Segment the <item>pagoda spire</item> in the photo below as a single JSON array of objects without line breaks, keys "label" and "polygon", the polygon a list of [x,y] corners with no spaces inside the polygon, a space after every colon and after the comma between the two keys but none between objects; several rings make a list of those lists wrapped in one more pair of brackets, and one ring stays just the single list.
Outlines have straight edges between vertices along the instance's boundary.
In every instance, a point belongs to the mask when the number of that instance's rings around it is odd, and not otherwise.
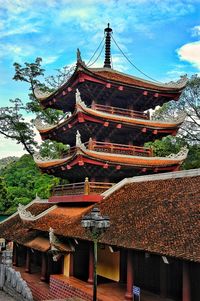
[{"label": "pagoda spire", "polygon": [[108,27],[106,28],[105,28],[104,32],[106,33],[105,48],[105,55],[104,68],[111,68],[111,34],[112,30],[109,26],[111,25],[108,23]]}]

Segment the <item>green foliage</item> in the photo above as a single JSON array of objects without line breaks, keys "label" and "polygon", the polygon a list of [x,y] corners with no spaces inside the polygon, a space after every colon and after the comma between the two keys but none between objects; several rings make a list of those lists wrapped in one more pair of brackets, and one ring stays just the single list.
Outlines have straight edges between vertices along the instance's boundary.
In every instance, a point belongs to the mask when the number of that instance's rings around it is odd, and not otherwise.
[{"label": "green foliage", "polygon": [[36,195],[43,199],[49,198],[52,187],[59,184],[60,180],[52,176],[45,174],[41,174],[30,155],[24,155],[16,162],[11,163],[5,168],[0,171],[1,178],[0,179],[0,210],[7,214],[11,214],[16,210],[19,203],[23,204],[27,204],[34,199]]},{"label": "green foliage", "polygon": [[0,179],[0,211],[4,211],[6,207],[7,199],[7,190],[5,182],[3,178],[1,176]]},{"label": "green foliage", "polygon": [[39,79],[43,78],[45,69],[41,68],[42,59],[38,57],[33,63],[29,63],[25,62],[23,66],[18,63],[14,63],[15,70],[15,74],[13,78],[14,80],[19,81],[23,81],[29,83],[29,88],[30,92],[29,97],[29,101],[26,105],[26,109],[27,111],[35,114],[47,122],[56,122],[60,118],[61,112],[56,110],[49,109],[43,110],[40,104],[35,95],[35,88],[38,87],[43,91],[46,92],[46,91],[51,92],[55,89],[54,88],[48,87],[45,83],[41,83]]},{"label": "green foliage", "polygon": [[189,169],[200,168],[200,145],[198,144],[190,144],[182,138],[180,137],[167,136],[161,140],[156,140],[153,142],[149,142],[144,145],[147,147],[151,147],[155,156],[165,157],[173,153],[175,154],[179,152],[181,148],[182,147],[186,145],[189,150],[188,155],[181,167],[183,169]]},{"label": "green foliage", "polygon": [[60,143],[53,141],[49,140],[45,140],[42,144],[40,148],[40,153],[42,157],[49,157],[53,159],[55,158],[55,159],[63,156],[63,154],[67,151],[69,147],[68,146],[63,144],[64,143]]},{"label": "green foliage", "polygon": [[190,145],[189,148],[189,152],[187,158],[183,164],[183,169],[187,169],[187,170],[189,169],[200,168],[200,145]]},{"label": "green foliage", "polygon": [[146,147],[151,147],[153,150],[154,155],[157,156],[164,157],[169,155],[172,153],[177,153],[180,149],[182,147],[186,144],[185,143],[181,138],[177,138],[170,136],[166,136],[168,137],[165,137],[161,140],[156,140],[153,142],[144,143]]},{"label": "green foliage", "polygon": [[21,100],[16,98],[15,100],[10,100],[12,106],[8,107],[4,107],[0,108],[0,134],[2,134],[5,138],[14,139],[17,143],[21,143],[24,147],[24,148],[28,153],[32,155],[37,144],[34,140],[35,134],[32,125],[28,122],[25,121],[21,112],[24,108],[22,103]]},{"label": "green foliage", "polygon": [[[27,122],[23,117],[22,112],[26,111],[38,117],[45,122],[52,123],[56,123],[63,118],[64,114],[62,111],[49,108],[44,110],[41,106],[35,95],[35,87],[39,88],[43,91],[53,92],[60,85],[69,78],[73,69],[66,67],[60,70],[57,70],[57,76],[52,76],[46,79],[46,83],[42,83],[41,80],[44,76],[44,70],[41,65],[43,60],[40,58],[36,58],[34,63],[29,63],[26,62],[22,65],[18,63],[14,63],[15,73],[13,79],[17,81],[21,81],[25,82],[29,84],[29,101],[24,105],[20,99],[10,100],[12,106],[8,107],[4,107],[0,108],[0,132],[5,138],[9,138],[14,140],[18,143],[22,144],[25,150],[32,156],[34,152],[38,147],[38,143],[34,140],[35,137],[33,122]],[[57,148],[60,148],[60,142],[59,144]],[[47,143],[44,147],[47,148]]]}]

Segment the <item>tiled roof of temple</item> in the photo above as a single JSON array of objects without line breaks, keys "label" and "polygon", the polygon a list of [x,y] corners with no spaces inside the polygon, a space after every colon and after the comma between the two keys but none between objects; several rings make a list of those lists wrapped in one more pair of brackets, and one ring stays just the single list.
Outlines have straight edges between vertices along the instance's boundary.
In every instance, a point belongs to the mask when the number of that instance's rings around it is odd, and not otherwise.
[{"label": "tiled roof of temple", "polygon": [[[16,241],[22,243],[24,243],[35,236],[35,231],[29,231],[29,225],[31,224],[25,221],[20,218],[19,214],[15,213],[7,219],[4,222],[0,223],[0,236],[5,238],[6,239]],[[36,216],[40,214],[50,208],[55,204],[51,204],[46,202],[33,202],[29,205],[31,206],[26,206],[27,209],[31,214]]]},{"label": "tiled roof of temple", "polygon": [[[103,236],[101,240],[104,243],[118,246],[146,251],[200,262],[200,248],[199,250],[200,238],[200,170],[190,170],[192,171],[167,173],[168,174],[132,178],[130,182],[121,187],[117,184],[120,188],[114,191],[115,186],[111,188],[114,192],[107,196],[99,205],[102,214],[109,215],[111,223],[109,230]],[[71,216],[69,208],[59,208],[52,211],[36,222],[33,227],[47,232],[49,226],[53,227],[56,233],[64,236],[88,239],[84,230],[80,225],[81,215],[81,211],[77,211],[77,216]]]},{"label": "tiled roof of temple", "polygon": [[[200,262],[200,251],[199,247],[200,241],[200,169],[194,170],[177,172],[147,176],[136,177],[124,180],[111,188],[108,192],[104,193],[105,198],[99,205],[102,214],[109,215],[111,223],[109,230],[102,237],[101,242],[112,245],[139,250]],[[37,220],[32,222],[23,222],[18,215],[0,225],[1,236],[8,237],[22,244],[30,238],[31,233],[27,229],[33,229],[48,232],[51,226],[54,230],[55,234],[70,237],[85,239],[90,239],[80,224],[81,218],[92,207],[67,207],[59,206]],[[33,204],[30,208],[32,214],[37,214],[41,213],[41,208],[46,205]]]}]

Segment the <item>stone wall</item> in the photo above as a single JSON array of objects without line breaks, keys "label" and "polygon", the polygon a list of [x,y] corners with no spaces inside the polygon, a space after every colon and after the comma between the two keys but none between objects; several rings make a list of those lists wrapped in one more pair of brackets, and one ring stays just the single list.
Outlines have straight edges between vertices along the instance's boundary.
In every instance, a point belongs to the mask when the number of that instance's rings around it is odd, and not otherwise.
[{"label": "stone wall", "polygon": [[15,300],[20,301],[33,301],[33,297],[30,289],[27,284],[22,278],[20,272],[15,271],[12,267],[7,266],[3,264],[0,264],[0,289],[4,291],[13,297]]}]

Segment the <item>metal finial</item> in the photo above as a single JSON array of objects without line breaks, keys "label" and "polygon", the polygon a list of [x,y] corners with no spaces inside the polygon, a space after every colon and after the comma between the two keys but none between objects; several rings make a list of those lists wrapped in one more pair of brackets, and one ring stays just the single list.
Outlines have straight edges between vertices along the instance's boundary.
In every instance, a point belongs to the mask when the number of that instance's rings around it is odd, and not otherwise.
[{"label": "metal finial", "polygon": [[109,26],[111,25],[108,23],[108,27],[106,28],[105,28],[104,32],[106,33],[105,50],[105,55],[104,68],[111,68],[111,34],[112,30]]}]

